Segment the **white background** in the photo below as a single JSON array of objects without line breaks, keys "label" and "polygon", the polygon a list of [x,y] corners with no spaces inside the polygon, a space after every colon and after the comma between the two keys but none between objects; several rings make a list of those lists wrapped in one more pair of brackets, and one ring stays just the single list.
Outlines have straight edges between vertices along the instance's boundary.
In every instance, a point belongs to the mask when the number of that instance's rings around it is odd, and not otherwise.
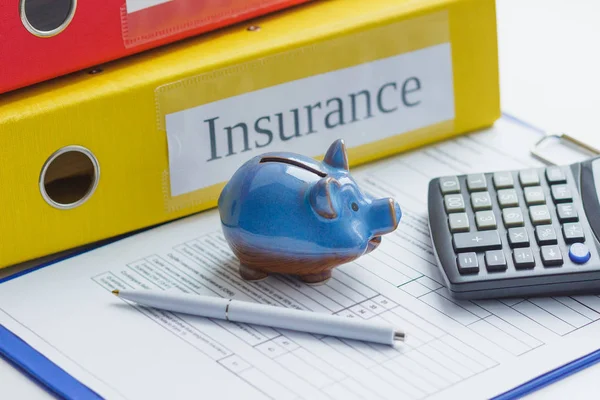
[{"label": "white background", "polygon": [[497,0],[501,83],[503,111],[513,114],[548,131],[564,131],[594,143],[600,149],[600,122],[598,118],[600,85],[600,54],[599,50],[600,30],[600,1],[593,0]]}]

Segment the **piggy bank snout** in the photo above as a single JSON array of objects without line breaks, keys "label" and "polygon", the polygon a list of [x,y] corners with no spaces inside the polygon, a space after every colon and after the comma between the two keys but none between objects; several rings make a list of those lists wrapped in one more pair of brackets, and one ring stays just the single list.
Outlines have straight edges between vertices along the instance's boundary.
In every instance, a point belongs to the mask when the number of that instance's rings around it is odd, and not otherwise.
[{"label": "piggy bank snout", "polygon": [[368,215],[368,224],[371,232],[371,236],[378,236],[393,232],[397,227],[402,217],[402,213],[399,205],[393,198],[385,198],[381,199],[377,199],[372,202]]}]

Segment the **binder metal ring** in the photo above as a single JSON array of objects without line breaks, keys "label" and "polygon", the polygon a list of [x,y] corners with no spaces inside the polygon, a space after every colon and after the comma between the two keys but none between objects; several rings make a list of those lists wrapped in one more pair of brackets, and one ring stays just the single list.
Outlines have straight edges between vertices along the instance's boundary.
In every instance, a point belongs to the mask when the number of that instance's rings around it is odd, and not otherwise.
[{"label": "binder metal ring", "polygon": [[[53,153],[46,161],[43,166],[39,178],[39,189],[44,200],[53,207],[64,210],[76,208],[86,202],[92,195],[95,191],[98,185],[100,177],[100,166],[94,154],[88,149],[82,146],[76,145],[71,145],[62,148]],[[69,203],[61,203],[53,199],[48,193],[46,189],[45,178],[48,171],[53,162],[60,156],[70,152],[77,152],[86,156],[92,164],[93,170],[93,177],[92,182],[83,196],[75,202]]]},{"label": "binder metal ring", "polygon": [[55,28],[48,31],[44,31],[37,28],[31,23],[27,17],[26,10],[26,2],[30,0],[20,0],[19,8],[19,12],[22,23],[27,30],[32,34],[38,37],[45,38],[51,37],[56,35],[63,31],[70,24],[74,17],[77,6],[77,0],[68,0],[71,6],[68,14],[64,21],[60,25]]}]

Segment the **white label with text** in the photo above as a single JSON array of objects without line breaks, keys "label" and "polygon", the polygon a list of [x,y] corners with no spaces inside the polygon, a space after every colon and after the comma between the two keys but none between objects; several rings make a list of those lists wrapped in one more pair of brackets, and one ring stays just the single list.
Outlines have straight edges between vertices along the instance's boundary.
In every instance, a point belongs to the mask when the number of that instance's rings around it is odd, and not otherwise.
[{"label": "white label with text", "polygon": [[126,4],[127,12],[130,13],[136,12],[142,10],[156,6],[161,4],[166,3],[173,0],[126,0]]},{"label": "white label with text", "polygon": [[446,43],[419,50],[250,92],[166,115],[171,191],[171,197],[185,194],[228,180],[245,161],[264,152],[290,151],[312,157],[323,155],[334,140],[343,138],[348,148],[357,146],[454,119],[454,98],[451,51],[450,44]]}]

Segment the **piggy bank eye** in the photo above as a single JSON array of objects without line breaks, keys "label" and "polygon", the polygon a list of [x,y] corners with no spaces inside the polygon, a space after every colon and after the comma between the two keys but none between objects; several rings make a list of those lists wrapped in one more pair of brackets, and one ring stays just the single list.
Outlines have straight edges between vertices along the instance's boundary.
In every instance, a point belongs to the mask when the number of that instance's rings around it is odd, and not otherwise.
[{"label": "piggy bank eye", "polygon": [[358,203],[352,202],[351,206],[352,210],[357,211],[358,211],[358,207],[359,208],[357,204]]}]

